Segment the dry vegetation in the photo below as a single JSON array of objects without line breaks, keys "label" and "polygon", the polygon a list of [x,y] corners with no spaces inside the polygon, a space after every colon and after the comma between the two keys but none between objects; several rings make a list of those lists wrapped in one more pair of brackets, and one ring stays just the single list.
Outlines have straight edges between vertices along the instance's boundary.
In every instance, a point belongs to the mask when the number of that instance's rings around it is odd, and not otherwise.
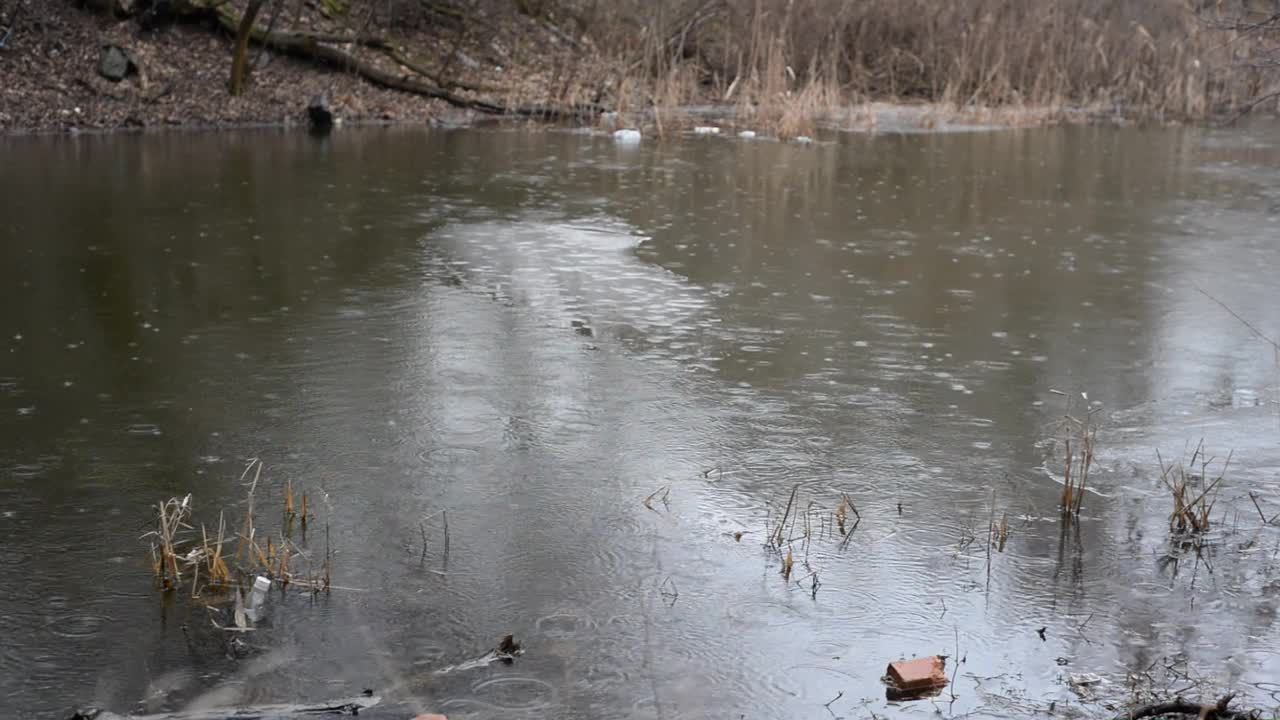
[{"label": "dry vegetation", "polygon": [[1211,477],[1210,470],[1216,459],[1206,454],[1202,442],[1194,448],[1189,461],[1166,465],[1162,457],[1157,453],[1161,469],[1161,480],[1169,492],[1173,505],[1169,520],[1170,532],[1179,535],[1200,534],[1210,530],[1211,514],[1217,499],[1218,491],[1231,460],[1230,454],[1223,462],[1216,477]]},{"label": "dry vegetation", "polygon": [[[292,586],[316,592],[327,591],[331,588],[332,554],[328,546],[328,530],[326,525],[324,557],[318,564],[306,547],[308,522],[307,495],[300,495],[301,515],[295,511],[295,495],[291,481],[282,490],[283,515],[277,536],[262,532],[256,517],[255,502],[263,467],[261,461],[255,460],[247,465],[240,480],[248,486],[241,531],[233,538],[226,536],[225,513],[219,513],[217,528],[213,533],[202,523],[195,529],[193,496],[169,499],[156,505],[156,528],[143,536],[150,544],[151,564],[159,587],[166,592],[186,588],[194,598],[207,595],[214,601],[242,594],[252,585],[254,576],[265,576],[282,590]],[[227,547],[233,541],[237,543],[234,555],[227,557]],[[295,568],[304,563],[308,569],[298,572]]]},{"label": "dry vegetation", "polygon": [[[164,42],[165,19],[211,20],[224,39],[225,66],[201,71],[210,100],[227,95],[234,53],[240,71],[229,85],[244,90],[236,108],[270,95],[253,82],[276,83],[279,71],[265,66],[261,46],[329,70],[335,94],[354,95],[338,78],[353,77],[407,99],[404,107],[388,110],[388,104],[335,96],[337,109],[349,118],[430,116],[446,103],[474,112],[584,120],[608,111],[662,132],[685,121],[681,110],[692,104],[716,104],[731,110],[738,121],[785,137],[804,134],[820,123],[835,122],[850,126],[874,123],[869,101],[932,103],[924,125],[960,117],[1010,124],[1039,123],[1071,118],[1194,119],[1275,106],[1280,93],[1280,9],[1245,0],[954,0],[354,0],[92,0],[90,4],[143,26],[130,50],[139,67],[136,93],[83,74],[97,48],[85,48],[71,81],[133,108],[129,117],[145,123],[148,108],[182,94],[182,83],[164,75],[168,54],[149,53],[145,45]],[[15,51],[39,60],[20,63],[42,73],[58,41],[44,36],[30,18],[48,15],[40,6],[66,0],[20,0],[26,15],[0,12]],[[155,115],[174,122],[173,112]]]},{"label": "dry vegetation", "polygon": [[662,108],[707,101],[731,104],[741,116],[785,135],[801,134],[817,119],[869,99],[937,102],[956,109],[1021,109],[1045,118],[1045,110],[1150,119],[1187,119],[1240,109],[1273,91],[1266,71],[1275,65],[1270,36],[1280,29],[1280,10],[1254,11],[1255,3],[1227,1],[1150,0],[1142,3],[1101,0],[823,0],[632,0],[604,3],[592,0],[515,3],[578,38],[577,47],[594,49],[601,62],[591,65],[595,97],[609,97],[620,110],[638,106]]},{"label": "dry vegetation", "polygon": [[[1025,1],[979,0],[939,3],[926,0],[808,0],[804,1],[661,3],[649,10],[618,11],[605,26],[614,32],[602,45],[638,62],[660,86],[677,67],[696,67],[699,82],[722,99],[767,108],[782,98],[809,95],[814,99],[881,97],[951,102],[960,105],[1118,105],[1143,113],[1200,115],[1225,87],[1202,60],[1220,38],[1210,39],[1185,2],[1115,3],[1102,0]],[[628,33],[626,25],[641,24],[642,33]],[[631,24],[618,20],[632,13]]]},{"label": "dry vegetation", "polygon": [[1090,405],[1087,393],[1081,393],[1083,408],[1073,409],[1073,397],[1059,391],[1050,391],[1066,397],[1066,408],[1060,426],[1059,437],[1063,462],[1063,485],[1060,506],[1063,519],[1069,522],[1079,516],[1091,471],[1094,465],[1096,440],[1098,427],[1093,415],[1101,408]]}]

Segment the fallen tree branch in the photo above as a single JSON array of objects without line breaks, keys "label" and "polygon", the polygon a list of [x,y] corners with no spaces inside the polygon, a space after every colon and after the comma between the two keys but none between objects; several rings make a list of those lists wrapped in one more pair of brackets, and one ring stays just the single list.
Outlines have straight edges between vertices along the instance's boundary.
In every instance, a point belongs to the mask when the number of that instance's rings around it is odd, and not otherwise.
[{"label": "fallen tree branch", "polygon": [[1248,114],[1258,106],[1271,100],[1280,98],[1280,90],[1263,95],[1252,100],[1247,103],[1236,113],[1221,123],[1227,126],[1232,125]]},{"label": "fallen tree branch", "polygon": [[1232,711],[1227,708],[1234,696],[1234,692],[1223,697],[1215,704],[1199,704],[1185,701],[1180,698],[1170,702],[1157,703],[1139,707],[1128,713],[1117,716],[1116,720],[1138,720],[1169,715],[1194,715],[1200,720],[1260,720],[1260,714],[1256,711]]},{"label": "fallen tree branch", "polygon": [[380,48],[385,52],[398,64],[432,80],[443,89],[454,88],[472,92],[500,93],[505,92],[504,88],[493,86],[476,85],[456,80],[445,79],[421,66],[406,55],[402,48],[387,46]]},{"label": "fallen tree branch", "polygon": [[[386,88],[441,100],[457,107],[489,114],[550,120],[587,120],[605,112],[605,108],[590,103],[565,106],[539,105],[510,105],[489,99],[464,97],[432,83],[425,82],[412,76],[390,72],[337,46],[332,43],[354,43],[381,50],[407,69],[420,73],[417,67],[401,63],[405,56],[386,40],[368,36],[331,35],[294,31],[268,31],[255,27],[250,31],[250,39],[271,49],[347,69],[363,79]],[[188,6],[192,9],[212,12],[221,27],[233,34],[239,30],[241,16],[225,3],[208,4],[197,2]]]}]

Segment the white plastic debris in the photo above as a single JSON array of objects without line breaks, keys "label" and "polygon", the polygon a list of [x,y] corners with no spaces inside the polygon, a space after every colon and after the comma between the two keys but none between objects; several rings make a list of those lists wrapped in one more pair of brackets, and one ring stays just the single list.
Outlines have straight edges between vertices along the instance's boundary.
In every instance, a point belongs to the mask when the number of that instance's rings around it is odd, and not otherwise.
[{"label": "white plastic debris", "polygon": [[794,142],[801,144],[810,144],[814,141],[811,137],[802,135],[794,138]]},{"label": "white plastic debris", "polygon": [[700,135],[718,135],[721,131],[720,127],[708,126],[696,126],[694,129],[694,133]]},{"label": "white plastic debris", "polygon": [[254,581],[249,598],[247,603],[246,614],[251,621],[256,621],[262,614],[266,598],[271,586],[271,582],[266,576],[257,576]]},{"label": "white plastic debris", "polygon": [[641,134],[639,130],[633,129],[621,129],[614,132],[613,135],[615,142],[628,145],[637,144],[641,141]]},{"label": "white plastic debris", "polygon": [[738,137],[744,139],[752,139],[756,137],[756,132],[751,130],[743,130],[738,133]]},{"label": "white plastic debris", "polygon": [[1086,693],[1091,691],[1094,686],[1102,685],[1104,681],[1099,675],[1092,673],[1081,673],[1069,675],[1069,682],[1073,689],[1078,693]]}]

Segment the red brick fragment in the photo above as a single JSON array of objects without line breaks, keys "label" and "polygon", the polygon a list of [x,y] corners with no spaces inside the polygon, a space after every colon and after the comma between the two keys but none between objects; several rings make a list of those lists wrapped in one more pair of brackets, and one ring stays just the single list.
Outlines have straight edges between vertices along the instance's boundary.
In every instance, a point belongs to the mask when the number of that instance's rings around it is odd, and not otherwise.
[{"label": "red brick fragment", "polygon": [[899,691],[913,692],[944,687],[948,682],[945,671],[945,658],[938,656],[932,656],[913,660],[891,663],[888,667],[887,675]]}]

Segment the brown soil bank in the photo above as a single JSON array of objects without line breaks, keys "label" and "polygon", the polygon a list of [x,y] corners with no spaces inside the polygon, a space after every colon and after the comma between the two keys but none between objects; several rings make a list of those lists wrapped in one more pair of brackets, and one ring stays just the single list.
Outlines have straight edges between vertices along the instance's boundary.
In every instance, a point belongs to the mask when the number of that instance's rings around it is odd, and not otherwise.
[{"label": "brown soil bank", "polygon": [[[996,107],[1015,119],[1019,108],[1035,108],[1036,122],[1087,112],[1134,119],[1194,120],[1258,108],[1275,109],[1280,76],[1280,6],[1258,0],[954,0],[410,0],[86,0],[0,0],[0,131],[300,122],[308,99],[325,93],[339,118],[417,123],[456,114],[537,117],[590,121],[607,109],[641,117],[661,129],[679,106],[709,102],[729,106],[744,120],[783,136],[808,132],[816,119],[869,100],[924,101],[965,109]],[[241,83],[231,82],[236,48],[243,47]]]}]

